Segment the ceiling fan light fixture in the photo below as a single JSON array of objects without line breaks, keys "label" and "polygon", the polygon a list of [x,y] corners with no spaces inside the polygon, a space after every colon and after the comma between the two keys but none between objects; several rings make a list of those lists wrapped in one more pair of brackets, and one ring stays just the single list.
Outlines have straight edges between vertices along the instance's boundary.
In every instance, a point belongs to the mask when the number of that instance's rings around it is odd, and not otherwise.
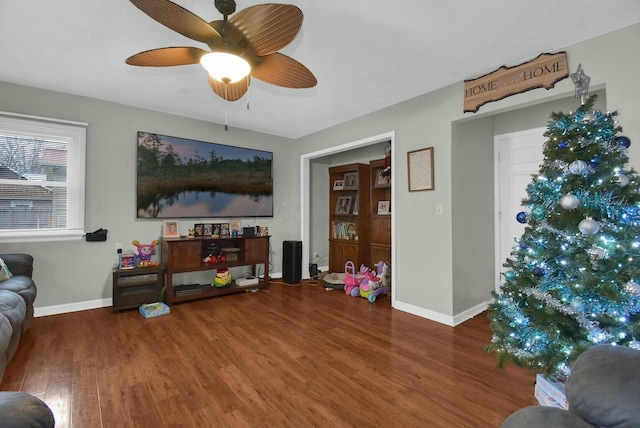
[{"label": "ceiling fan light fixture", "polygon": [[239,81],[247,76],[251,71],[251,66],[246,60],[236,55],[224,52],[211,52],[211,53],[204,54],[200,60],[201,65],[205,68],[212,77],[217,80],[224,83],[233,83]]}]

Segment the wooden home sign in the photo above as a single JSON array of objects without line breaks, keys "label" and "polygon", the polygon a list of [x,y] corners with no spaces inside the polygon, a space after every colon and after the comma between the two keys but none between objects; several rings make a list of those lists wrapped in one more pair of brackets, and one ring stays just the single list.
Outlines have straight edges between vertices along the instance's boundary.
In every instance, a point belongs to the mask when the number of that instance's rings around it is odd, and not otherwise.
[{"label": "wooden home sign", "polygon": [[490,73],[475,79],[465,80],[464,95],[464,112],[475,112],[484,104],[495,101],[536,88],[545,87],[547,90],[554,87],[556,83],[568,77],[568,70],[566,52],[560,52],[554,54],[544,53],[532,60],[513,67],[503,66]]}]

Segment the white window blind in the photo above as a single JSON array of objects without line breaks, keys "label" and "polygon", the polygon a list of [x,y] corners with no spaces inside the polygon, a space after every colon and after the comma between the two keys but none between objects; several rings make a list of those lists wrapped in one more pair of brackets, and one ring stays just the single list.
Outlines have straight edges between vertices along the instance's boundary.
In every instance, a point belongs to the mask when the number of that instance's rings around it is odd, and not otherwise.
[{"label": "white window blind", "polygon": [[53,119],[28,117],[4,113],[0,113],[0,242],[36,241],[78,239],[84,235],[86,124],[57,121]]}]

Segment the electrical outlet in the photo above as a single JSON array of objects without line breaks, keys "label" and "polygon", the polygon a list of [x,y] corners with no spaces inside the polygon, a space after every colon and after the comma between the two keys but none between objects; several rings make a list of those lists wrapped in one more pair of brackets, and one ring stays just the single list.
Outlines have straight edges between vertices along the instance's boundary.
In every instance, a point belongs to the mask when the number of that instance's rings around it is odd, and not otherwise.
[{"label": "electrical outlet", "polygon": [[116,253],[122,252],[123,250],[123,244],[121,243],[116,243],[115,245],[115,249]]},{"label": "electrical outlet", "polygon": [[435,214],[441,216],[442,216],[444,211],[443,204],[438,204],[436,205]]}]

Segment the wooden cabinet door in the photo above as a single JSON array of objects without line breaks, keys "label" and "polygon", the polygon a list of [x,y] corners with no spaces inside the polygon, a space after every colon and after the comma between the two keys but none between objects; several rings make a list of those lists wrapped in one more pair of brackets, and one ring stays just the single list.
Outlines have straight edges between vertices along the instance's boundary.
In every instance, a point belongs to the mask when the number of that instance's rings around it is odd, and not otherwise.
[{"label": "wooden cabinet door", "polygon": [[259,263],[264,262],[265,258],[265,254],[268,254],[268,238],[259,237],[261,238],[246,238],[244,242],[245,248],[244,256],[245,258],[245,263]]},{"label": "wooden cabinet door", "polygon": [[171,267],[176,270],[183,269],[188,269],[199,268],[201,265],[201,245],[200,241],[181,241],[177,242],[173,242],[169,243],[170,247],[172,261],[171,263]]},{"label": "wooden cabinet door", "polygon": [[360,260],[357,243],[351,243],[348,241],[341,242],[337,241],[330,241],[329,246],[330,259],[329,262],[329,270],[332,272],[345,272],[345,263],[348,261],[352,261],[356,269],[358,269]]},{"label": "wooden cabinet door", "polygon": [[371,219],[370,235],[370,239],[372,243],[386,244],[391,244],[391,219],[388,217],[375,217]]},{"label": "wooden cabinet door", "polygon": [[389,265],[391,264],[391,247],[387,245],[380,245],[372,244],[370,248],[371,257],[371,261],[372,265],[379,262],[381,260],[385,262]]},{"label": "wooden cabinet door", "polygon": [[344,272],[344,265],[342,247],[343,249],[342,243],[331,241],[329,243],[329,268],[330,272]]}]

